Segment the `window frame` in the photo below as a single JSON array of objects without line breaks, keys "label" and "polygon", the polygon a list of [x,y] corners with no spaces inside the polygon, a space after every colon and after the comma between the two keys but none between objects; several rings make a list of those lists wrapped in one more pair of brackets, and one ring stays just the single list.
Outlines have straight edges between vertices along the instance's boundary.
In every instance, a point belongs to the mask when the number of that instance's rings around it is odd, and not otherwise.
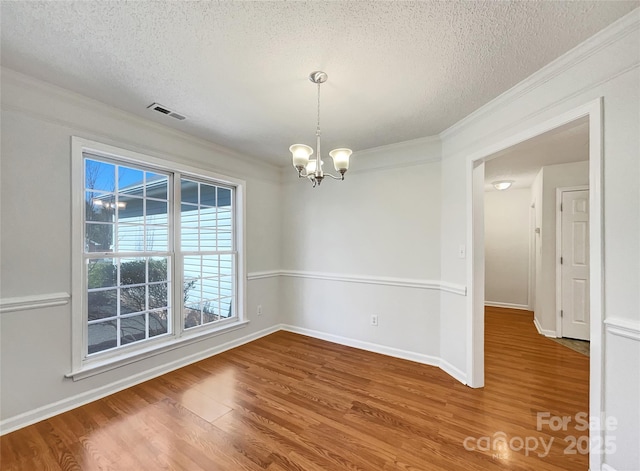
[{"label": "window frame", "polygon": [[[64,376],[78,380],[159,354],[198,341],[244,327],[249,322],[246,318],[245,214],[245,181],[200,168],[78,137],[71,136],[71,188],[72,210],[71,227],[72,297],[71,301],[72,317],[71,341],[72,355],[72,371]],[[171,268],[172,322],[168,333],[155,338],[95,353],[88,355],[88,315],[85,308],[87,300],[84,214],[85,208],[85,152],[121,165],[136,165],[146,169],[161,171],[172,175],[168,179],[170,185],[168,198],[169,242],[168,250]],[[184,281],[182,248],[180,238],[181,228],[179,222],[181,202],[178,196],[181,177],[233,189],[233,247],[236,259],[235,270],[235,314],[234,318],[184,329],[184,307],[181,298]]]}]

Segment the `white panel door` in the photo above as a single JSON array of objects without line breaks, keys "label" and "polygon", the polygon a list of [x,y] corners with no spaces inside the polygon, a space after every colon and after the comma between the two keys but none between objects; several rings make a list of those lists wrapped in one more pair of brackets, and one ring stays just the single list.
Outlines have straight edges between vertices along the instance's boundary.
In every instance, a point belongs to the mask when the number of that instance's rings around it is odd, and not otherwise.
[{"label": "white panel door", "polygon": [[562,294],[561,298],[562,322],[562,336],[576,339],[589,340],[590,329],[589,276],[589,190],[578,190],[576,191],[567,191],[562,193],[562,210],[561,214],[562,234],[562,242],[561,286]]}]

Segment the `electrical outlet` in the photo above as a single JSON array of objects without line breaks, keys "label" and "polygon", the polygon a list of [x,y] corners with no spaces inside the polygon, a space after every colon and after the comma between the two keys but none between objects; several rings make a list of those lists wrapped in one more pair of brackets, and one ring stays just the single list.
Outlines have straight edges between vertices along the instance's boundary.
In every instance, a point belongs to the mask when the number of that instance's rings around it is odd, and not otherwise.
[{"label": "electrical outlet", "polygon": [[262,305],[258,305],[257,308],[257,314],[258,316],[262,315]]},{"label": "electrical outlet", "polygon": [[374,326],[378,326],[378,316],[376,315],[372,315],[371,318],[371,325]]}]

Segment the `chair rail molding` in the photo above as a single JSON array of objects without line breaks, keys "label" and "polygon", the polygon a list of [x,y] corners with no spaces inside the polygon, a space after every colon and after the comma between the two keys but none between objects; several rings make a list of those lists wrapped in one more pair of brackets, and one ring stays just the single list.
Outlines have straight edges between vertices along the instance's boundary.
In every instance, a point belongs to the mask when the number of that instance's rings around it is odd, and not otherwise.
[{"label": "chair rail molding", "polygon": [[56,293],[52,293],[36,295],[30,295],[19,297],[0,298],[0,313],[5,313],[26,310],[39,309],[47,307],[61,306],[69,303],[71,297],[69,293],[63,292],[58,292]]},{"label": "chair rail molding", "polygon": [[621,318],[609,318],[604,320],[605,328],[607,333],[637,341],[640,341],[640,321],[632,320]]},{"label": "chair rail molding", "polygon": [[281,272],[278,270],[267,270],[269,271],[252,272],[248,273],[247,276],[247,280],[251,281],[252,280],[264,279],[269,278],[276,277],[280,276]]},{"label": "chair rail molding", "polygon": [[291,270],[283,270],[279,272],[279,276],[298,278],[302,278],[343,282],[380,285],[422,289],[428,289],[444,291],[463,296],[466,296],[466,286],[437,280],[414,279],[363,275],[344,274]]}]

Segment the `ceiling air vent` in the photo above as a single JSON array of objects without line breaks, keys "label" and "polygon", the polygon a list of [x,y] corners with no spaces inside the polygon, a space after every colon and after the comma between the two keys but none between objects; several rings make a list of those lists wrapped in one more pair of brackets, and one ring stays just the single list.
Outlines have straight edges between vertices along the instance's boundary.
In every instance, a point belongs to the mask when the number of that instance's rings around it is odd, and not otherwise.
[{"label": "ceiling air vent", "polygon": [[161,113],[167,115],[171,117],[179,120],[183,120],[187,118],[186,117],[169,109],[166,107],[157,103],[150,104],[147,108]]}]

